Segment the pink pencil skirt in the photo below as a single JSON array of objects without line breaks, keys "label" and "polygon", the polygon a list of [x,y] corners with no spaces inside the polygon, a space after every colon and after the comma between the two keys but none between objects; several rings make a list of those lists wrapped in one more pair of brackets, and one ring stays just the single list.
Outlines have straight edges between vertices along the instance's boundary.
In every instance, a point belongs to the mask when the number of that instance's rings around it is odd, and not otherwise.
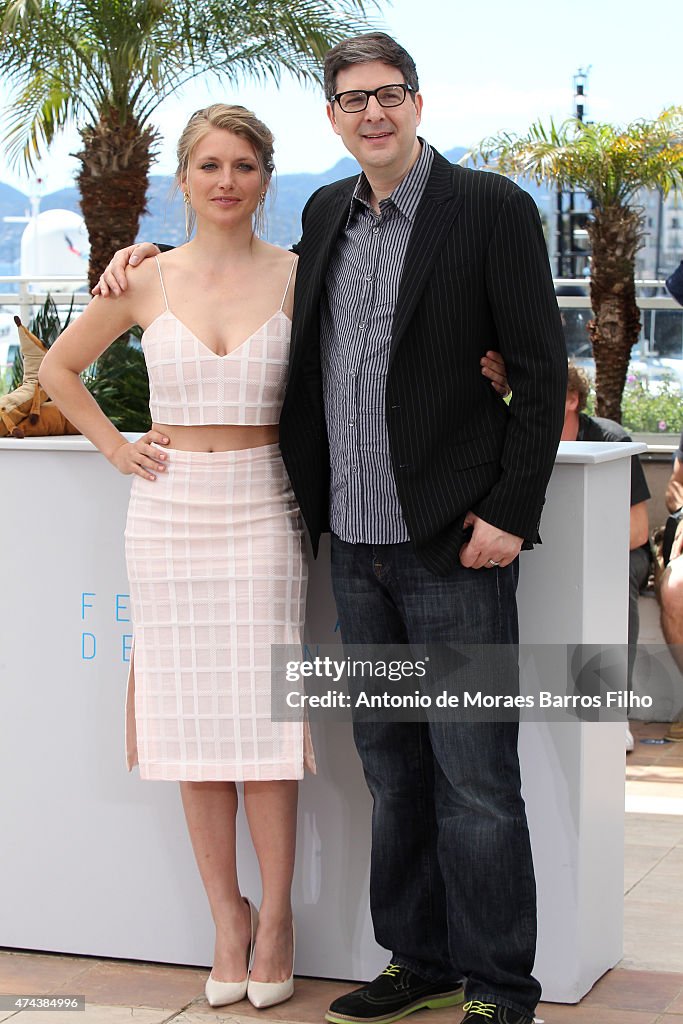
[{"label": "pink pencil skirt", "polygon": [[127,695],[126,740],[128,768],[139,764],[142,779],[193,781],[295,779],[303,776],[304,765],[315,772],[315,761],[307,722],[271,722],[271,644],[301,644],[307,581],[301,517],[277,444],[243,450],[207,453],[170,450],[168,468],[152,482],[134,476],[125,534],[125,543],[134,631],[134,647]]}]

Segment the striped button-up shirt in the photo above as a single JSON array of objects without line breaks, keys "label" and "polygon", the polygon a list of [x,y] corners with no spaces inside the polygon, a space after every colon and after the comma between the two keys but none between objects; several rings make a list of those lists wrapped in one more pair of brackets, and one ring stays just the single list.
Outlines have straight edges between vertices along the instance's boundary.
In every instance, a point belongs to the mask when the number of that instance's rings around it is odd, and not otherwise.
[{"label": "striped button-up shirt", "polygon": [[423,141],[421,153],[408,174],[389,197],[381,201],[379,217],[370,205],[370,186],[364,174],[360,176],[352,198],[348,219],[330,261],[321,307],[321,350],[324,402],[331,456],[330,516],[331,530],[349,543],[401,543],[410,539],[401,510],[391,463],[385,411],[385,396],[393,320],[405,257],[417,207],[423,195],[433,160],[433,151]]}]

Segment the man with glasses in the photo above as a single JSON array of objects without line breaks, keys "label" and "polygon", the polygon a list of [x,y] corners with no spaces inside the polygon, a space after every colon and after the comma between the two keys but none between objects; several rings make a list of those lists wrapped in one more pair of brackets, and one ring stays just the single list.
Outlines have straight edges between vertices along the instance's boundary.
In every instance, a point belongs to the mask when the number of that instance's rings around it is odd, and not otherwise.
[{"label": "man with glasses", "polygon": [[[454,167],[416,135],[423,104],[414,63],[404,48],[380,32],[340,42],[325,58],[328,121],[363,169],[360,176],[323,187],[306,203],[299,254],[289,383],[280,425],[281,450],[316,549],[321,531],[332,529],[332,582],[345,644],[517,643],[517,555],[524,542],[533,543],[562,427],[566,381],[566,354],[539,216],[529,196],[502,176]],[[373,798],[371,904],[376,939],[393,953],[390,965],[375,981],[335,1001],[326,1016],[334,1024],[388,1024],[419,1008],[453,1005],[463,1000],[462,976],[466,977],[467,1023],[531,1024],[541,988],[532,976],[536,930],[534,875],[520,784],[516,723],[394,722],[354,722],[354,736]],[[479,362],[490,342],[504,354],[514,398],[509,408],[479,375]]]},{"label": "man with glasses", "polygon": [[[406,50],[382,32],[347,39],[331,50],[324,61],[327,114],[333,129],[362,167],[362,175],[318,189],[305,206],[295,296],[289,378],[280,425],[280,447],[316,553],[322,531],[332,531],[332,577],[343,639],[346,644],[517,644],[516,590],[519,549],[537,542],[540,514],[562,427],[566,384],[566,354],[540,221],[532,199],[513,183],[497,175],[452,166],[416,134],[423,106],[414,62]],[[510,722],[371,722],[354,722],[354,736],[373,798],[371,904],[376,939],[393,953],[390,965],[375,981],[333,1002],[326,1018],[334,1024],[389,1024],[420,1008],[466,1003],[464,1024],[531,1024],[541,988],[532,976],[536,936],[535,883],[517,757],[517,725]],[[479,374],[479,363],[489,345],[503,354],[514,396],[509,408]],[[119,273],[133,247],[122,251],[114,265]],[[124,277],[108,272],[108,283],[118,287]]]}]

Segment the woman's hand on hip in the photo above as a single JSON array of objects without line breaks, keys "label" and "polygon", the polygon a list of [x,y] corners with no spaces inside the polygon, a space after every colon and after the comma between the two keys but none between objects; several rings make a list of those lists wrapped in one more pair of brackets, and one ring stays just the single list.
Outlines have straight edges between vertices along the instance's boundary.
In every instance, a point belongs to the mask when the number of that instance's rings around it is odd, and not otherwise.
[{"label": "woman's hand on hip", "polygon": [[152,429],[135,442],[127,442],[117,447],[109,457],[110,462],[124,475],[138,475],[144,479],[152,481],[156,479],[156,473],[164,471],[169,458],[166,453],[155,448],[153,444],[168,444],[169,439],[158,431]]}]

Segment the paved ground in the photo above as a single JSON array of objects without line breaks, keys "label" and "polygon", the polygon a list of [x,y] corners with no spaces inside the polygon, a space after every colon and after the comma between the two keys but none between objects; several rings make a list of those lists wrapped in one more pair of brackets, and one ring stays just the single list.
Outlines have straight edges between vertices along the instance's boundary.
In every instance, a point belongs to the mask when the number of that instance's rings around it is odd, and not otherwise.
[{"label": "paved ground", "polygon": [[[667,726],[634,722],[636,745],[626,764],[625,920],[624,957],[619,966],[604,976],[578,1006],[540,1004],[537,1018],[549,1024],[683,1024],[683,753],[683,744],[652,745],[641,741],[662,737]],[[161,1024],[253,1024],[256,1018],[263,1024],[319,1024],[330,1001],[350,987],[344,983],[298,978],[293,999],[271,1010],[256,1011],[246,1001],[222,1010],[211,1010],[202,994],[208,970],[0,950],[0,994],[80,994],[86,997],[86,1012],[0,1010],[0,1022],[12,1020],[19,1024]],[[423,1011],[410,1017],[411,1024],[458,1024],[462,1015],[457,1010]]]}]

